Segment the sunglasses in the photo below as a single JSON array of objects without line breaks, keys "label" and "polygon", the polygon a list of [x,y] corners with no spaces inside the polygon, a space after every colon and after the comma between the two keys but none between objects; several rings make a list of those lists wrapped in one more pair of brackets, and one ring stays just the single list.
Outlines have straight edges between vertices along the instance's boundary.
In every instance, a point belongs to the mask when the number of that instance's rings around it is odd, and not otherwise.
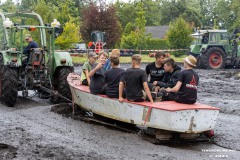
[{"label": "sunglasses", "polygon": [[27,40],[25,41],[29,40],[29,38],[24,40]]}]

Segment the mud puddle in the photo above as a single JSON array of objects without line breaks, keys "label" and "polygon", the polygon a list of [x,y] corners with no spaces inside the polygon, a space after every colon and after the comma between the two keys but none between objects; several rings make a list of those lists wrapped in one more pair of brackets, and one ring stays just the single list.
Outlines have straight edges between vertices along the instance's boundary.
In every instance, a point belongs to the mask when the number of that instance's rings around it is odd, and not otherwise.
[{"label": "mud puddle", "polygon": [[0,143],[0,159],[3,160],[7,160],[12,159],[16,157],[17,151],[16,153],[17,149],[16,148],[10,145],[2,143]]}]

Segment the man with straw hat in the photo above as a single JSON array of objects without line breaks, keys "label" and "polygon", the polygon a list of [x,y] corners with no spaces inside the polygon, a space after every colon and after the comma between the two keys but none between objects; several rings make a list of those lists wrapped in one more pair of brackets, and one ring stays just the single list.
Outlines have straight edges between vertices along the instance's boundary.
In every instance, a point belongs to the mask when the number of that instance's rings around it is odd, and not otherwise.
[{"label": "man with straw hat", "polygon": [[185,58],[184,59],[184,70],[179,73],[178,80],[177,84],[172,88],[167,88],[166,91],[167,92],[163,98],[164,100],[164,98],[168,100],[174,100],[177,102],[181,103],[192,104],[196,102],[197,98],[197,86],[199,82],[199,77],[197,73],[192,69],[195,67],[196,67],[197,60],[194,56],[190,55]]}]

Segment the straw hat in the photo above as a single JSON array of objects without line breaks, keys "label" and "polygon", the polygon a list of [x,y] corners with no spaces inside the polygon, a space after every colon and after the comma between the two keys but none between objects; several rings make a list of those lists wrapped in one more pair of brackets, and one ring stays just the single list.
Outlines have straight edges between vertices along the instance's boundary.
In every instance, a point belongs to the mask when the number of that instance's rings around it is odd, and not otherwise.
[{"label": "straw hat", "polygon": [[194,56],[190,55],[185,58],[183,58],[184,61],[191,66],[196,67],[197,60]]}]

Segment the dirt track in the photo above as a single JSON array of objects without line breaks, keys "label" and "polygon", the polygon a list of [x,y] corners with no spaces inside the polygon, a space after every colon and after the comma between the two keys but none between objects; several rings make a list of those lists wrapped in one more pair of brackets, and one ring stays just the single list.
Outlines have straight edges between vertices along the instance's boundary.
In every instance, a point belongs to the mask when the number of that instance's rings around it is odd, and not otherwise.
[{"label": "dirt track", "polygon": [[[240,155],[240,102],[239,98],[240,92],[240,79],[239,70],[220,70],[216,71],[202,70],[197,70],[200,76],[199,97],[198,102],[220,107],[221,111],[215,128],[216,144],[202,143],[188,145],[172,146],[155,145],[143,140],[135,134],[128,133],[121,131],[111,129],[100,125],[92,124],[63,117],[60,115],[50,112],[52,105],[48,100],[41,100],[37,98],[30,99],[26,99],[19,96],[17,104],[14,108],[9,108],[0,103],[0,159],[56,159],[60,160],[75,159],[150,159],[148,160],[171,159],[185,160],[192,159],[239,159]],[[79,72],[79,68],[77,68],[76,72]]]}]

